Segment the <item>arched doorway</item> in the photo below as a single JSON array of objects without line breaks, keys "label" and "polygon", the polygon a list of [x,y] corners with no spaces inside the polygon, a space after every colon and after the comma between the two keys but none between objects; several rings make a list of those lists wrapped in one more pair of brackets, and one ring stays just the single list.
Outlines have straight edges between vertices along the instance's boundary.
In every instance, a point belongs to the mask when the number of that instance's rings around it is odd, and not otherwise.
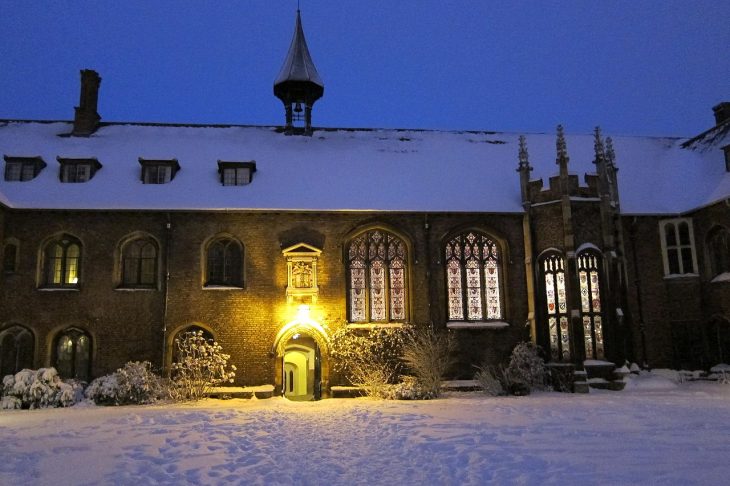
[{"label": "arched doorway", "polygon": [[290,400],[303,401],[317,400],[321,398],[321,358],[318,345],[312,337],[296,332],[284,345],[282,360],[282,394]]}]

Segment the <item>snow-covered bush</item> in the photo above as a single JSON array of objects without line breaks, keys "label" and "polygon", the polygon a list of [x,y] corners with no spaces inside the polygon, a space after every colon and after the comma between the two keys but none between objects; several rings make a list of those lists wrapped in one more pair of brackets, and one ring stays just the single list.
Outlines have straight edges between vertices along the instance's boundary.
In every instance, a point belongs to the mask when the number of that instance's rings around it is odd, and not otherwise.
[{"label": "snow-covered bush", "polygon": [[496,369],[493,366],[486,365],[476,367],[477,371],[474,376],[475,380],[486,394],[492,396],[497,396],[504,395],[505,391],[502,384],[504,371],[502,368]]},{"label": "snow-covered bush", "polygon": [[403,346],[403,360],[408,369],[412,373],[419,388],[423,390],[424,397],[435,398],[440,395],[441,387],[441,382],[445,374],[454,362],[455,343],[448,333],[438,333],[429,327],[422,327],[408,333]]},{"label": "snow-covered bush", "polygon": [[227,363],[231,356],[222,352],[222,347],[216,342],[205,338],[202,331],[185,332],[180,338],[175,338],[175,345],[177,352],[176,361],[172,364],[168,391],[171,398],[180,401],[201,399],[214,387],[227,383],[233,383],[236,367]]},{"label": "snow-covered bush", "polygon": [[24,369],[14,375],[7,375],[3,379],[2,401],[0,405],[4,408],[26,408],[34,409],[38,408],[67,407],[81,400],[83,387],[81,383],[75,381],[63,382],[54,368],[42,368],[38,370]]},{"label": "snow-covered bush", "polygon": [[163,389],[160,378],[153,372],[151,362],[128,362],[114,373],[96,379],[86,388],[86,397],[92,400],[97,404],[104,405],[147,404],[155,401],[163,395]]},{"label": "snow-covered bush", "polygon": [[384,386],[382,398],[394,400],[426,400],[436,398],[439,396],[432,391],[424,388],[416,377],[408,376],[403,376],[398,384],[389,384]]},{"label": "snow-covered bush", "polygon": [[390,394],[387,385],[392,384],[400,376],[403,369],[403,364],[400,359],[402,352],[406,334],[404,330],[399,328],[376,328],[364,331],[357,329],[352,329],[345,326],[341,328],[333,334],[330,349],[334,365],[334,370],[341,373],[354,385],[362,388],[363,392],[368,396],[379,398],[387,398]]},{"label": "snow-covered bush", "polygon": [[533,389],[543,389],[545,385],[547,373],[544,361],[540,356],[539,349],[536,345],[530,342],[523,342],[516,345],[512,352],[509,363],[505,371],[505,374],[511,383],[509,389],[510,393],[523,392],[526,386],[528,392]]}]

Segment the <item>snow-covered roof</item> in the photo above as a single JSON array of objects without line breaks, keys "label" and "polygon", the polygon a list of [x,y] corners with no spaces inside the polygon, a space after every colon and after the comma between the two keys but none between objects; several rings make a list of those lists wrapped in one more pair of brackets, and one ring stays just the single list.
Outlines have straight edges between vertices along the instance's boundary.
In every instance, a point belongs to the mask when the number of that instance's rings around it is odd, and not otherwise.
[{"label": "snow-covered roof", "polygon": [[[90,137],[58,136],[71,133],[72,123],[62,122],[0,121],[0,154],[11,157],[41,156],[48,165],[36,178],[25,182],[0,181],[0,202],[9,207],[41,209],[214,210],[302,210],[325,211],[352,210],[456,212],[522,212],[518,172],[518,133],[374,129],[370,130],[317,129],[312,137],[286,136],[273,127],[229,126],[194,126],[105,123]],[[622,212],[632,214],[671,214],[685,212],[730,197],[730,173],[726,172],[721,147],[729,142],[715,139],[709,147],[706,143],[682,149],[685,139],[625,136],[614,136]],[[526,134],[533,179],[546,179],[558,173],[554,134]],[[593,134],[566,135],[570,172],[581,176],[594,171]],[[103,167],[86,183],[61,183],[57,158],[97,158]],[[181,168],[168,184],[142,184],[138,158],[157,160],[178,159]],[[256,161],[256,171],[250,184],[242,186],[221,186],[218,161]]]}]

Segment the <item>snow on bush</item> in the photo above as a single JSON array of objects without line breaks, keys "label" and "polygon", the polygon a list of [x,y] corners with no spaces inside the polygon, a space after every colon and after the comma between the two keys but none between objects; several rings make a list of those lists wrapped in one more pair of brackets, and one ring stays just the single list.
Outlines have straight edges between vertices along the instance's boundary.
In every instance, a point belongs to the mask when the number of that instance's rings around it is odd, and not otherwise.
[{"label": "snow on bush", "polygon": [[474,378],[485,393],[491,396],[497,396],[504,395],[505,391],[502,383],[504,380],[502,376],[504,371],[503,368],[496,369],[492,366],[484,365],[482,366],[478,366]]},{"label": "snow on bush", "polygon": [[412,373],[421,395],[425,398],[436,398],[440,395],[442,378],[454,362],[455,343],[448,333],[438,333],[429,327],[421,327],[408,333],[403,344],[403,360],[408,369]]},{"label": "snow on bush", "polygon": [[382,398],[393,400],[425,400],[437,398],[438,394],[429,389],[425,388],[416,377],[408,376],[402,376],[400,382],[396,384],[390,384],[384,385],[383,389]]},{"label": "snow on bush", "polygon": [[185,332],[182,337],[175,339],[175,344],[177,351],[176,361],[172,364],[170,381],[168,390],[171,398],[180,401],[201,399],[214,387],[227,383],[233,383],[236,367],[232,365],[228,366],[229,355],[222,352],[222,347],[215,341],[205,338],[202,331]]},{"label": "snow on bush", "polygon": [[86,388],[86,397],[92,400],[99,405],[112,405],[143,404],[152,403],[163,395],[163,387],[160,378],[152,370],[151,362],[144,362],[128,362],[114,373],[96,379]]},{"label": "snow on bush", "polygon": [[15,409],[19,408],[30,409],[60,407],[68,407],[81,400],[82,396],[83,385],[79,382],[75,381],[64,382],[59,376],[55,368],[42,368],[37,370],[24,369],[14,375],[8,375],[3,378],[2,398],[0,404],[3,409]]},{"label": "snow on bush", "polygon": [[540,350],[538,346],[530,342],[523,342],[516,345],[512,352],[506,373],[511,381],[511,387],[510,392],[526,385],[528,391],[534,389],[543,389],[545,385],[547,373],[544,360],[540,356]]},{"label": "snow on bush", "polygon": [[334,363],[333,367],[335,371],[342,373],[348,379],[352,385],[360,387],[367,396],[379,398],[386,398],[393,395],[388,386],[395,383],[403,369],[403,364],[400,358],[405,343],[406,333],[402,328],[375,328],[367,330],[355,329],[344,326],[335,332],[332,337],[331,353]]}]

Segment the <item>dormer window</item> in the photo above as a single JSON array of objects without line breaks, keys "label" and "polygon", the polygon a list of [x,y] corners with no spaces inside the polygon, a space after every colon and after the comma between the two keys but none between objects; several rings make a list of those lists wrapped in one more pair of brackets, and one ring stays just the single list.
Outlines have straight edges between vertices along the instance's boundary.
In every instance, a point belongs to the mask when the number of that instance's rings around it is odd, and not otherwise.
[{"label": "dormer window", "polygon": [[81,183],[89,181],[102,166],[97,159],[92,158],[75,159],[56,157],[61,166],[59,176],[62,183]]},{"label": "dormer window", "polygon": [[161,160],[154,160],[139,158],[139,162],[142,167],[141,174],[141,179],[144,184],[165,184],[170,182],[175,177],[176,173],[181,169],[177,159]]},{"label": "dormer window", "polygon": [[238,186],[250,184],[253,174],[256,170],[256,165],[255,161],[240,162],[228,161],[224,161],[218,160],[218,171],[220,175],[220,181],[223,186]]},{"label": "dormer window", "polygon": [[725,163],[727,172],[730,172],[730,145],[726,145],[728,146],[723,147]]},{"label": "dormer window", "polygon": [[6,163],[4,177],[5,181],[28,181],[34,179],[41,171],[47,165],[40,156],[34,157],[13,157],[5,155],[4,159]]}]

